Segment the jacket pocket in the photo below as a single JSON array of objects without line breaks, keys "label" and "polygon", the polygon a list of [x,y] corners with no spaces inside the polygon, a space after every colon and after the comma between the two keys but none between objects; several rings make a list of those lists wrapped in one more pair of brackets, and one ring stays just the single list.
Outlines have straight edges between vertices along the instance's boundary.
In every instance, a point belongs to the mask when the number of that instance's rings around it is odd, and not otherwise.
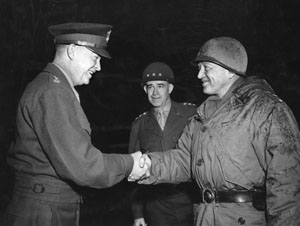
[{"label": "jacket pocket", "polygon": [[252,189],[253,187],[253,183],[245,174],[239,167],[237,164],[222,153],[219,153],[217,159],[218,157],[219,164],[224,177],[225,181],[232,185],[233,186],[227,186],[230,188],[235,188],[237,187],[233,185],[237,185],[246,189]]}]

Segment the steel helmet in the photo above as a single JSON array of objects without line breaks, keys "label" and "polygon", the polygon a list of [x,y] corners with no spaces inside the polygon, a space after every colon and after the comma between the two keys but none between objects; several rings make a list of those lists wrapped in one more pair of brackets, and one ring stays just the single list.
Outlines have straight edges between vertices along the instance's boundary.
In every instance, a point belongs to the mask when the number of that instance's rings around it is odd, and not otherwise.
[{"label": "steel helmet", "polygon": [[166,63],[160,62],[153,62],[146,67],[143,72],[142,83],[142,85],[146,85],[144,84],[149,81],[154,81],[159,80],[166,81],[172,84],[174,83],[174,75],[173,71]]},{"label": "steel helmet", "polygon": [[248,61],[247,53],[243,45],[237,40],[233,38],[229,37],[218,37],[209,40],[203,44],[198,53],[196,58],[192,62],[193,64],[197,64],[200,62],[211,62],[216,64],[230,71],[242,76],[246,76],[246,72]]}]

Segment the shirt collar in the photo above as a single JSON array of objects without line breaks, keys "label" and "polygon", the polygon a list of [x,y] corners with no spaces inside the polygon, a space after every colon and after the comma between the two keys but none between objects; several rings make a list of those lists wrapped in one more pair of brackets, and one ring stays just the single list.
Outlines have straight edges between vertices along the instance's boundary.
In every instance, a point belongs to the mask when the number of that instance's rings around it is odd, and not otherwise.
[{"label": "shirt collar", "polygon": [[163,113],[168,113],[170,111],[171,107],[171,102],[170,100],[170,104],[168,104],[161,108],[153,108],[153,111],[156,113],[160,111],[165,112]]}]

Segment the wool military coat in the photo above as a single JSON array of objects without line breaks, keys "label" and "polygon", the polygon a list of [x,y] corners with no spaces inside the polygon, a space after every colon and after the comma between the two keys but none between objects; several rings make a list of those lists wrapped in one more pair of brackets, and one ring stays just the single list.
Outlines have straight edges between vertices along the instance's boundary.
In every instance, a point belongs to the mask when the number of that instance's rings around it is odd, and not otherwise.
[{"label": "wool military coat", "polygon": [[106,154],[95,148],[91,142],[91,131],[90,124],[81,106],[65,76],[58,67],[51,63],[26,87],[18,106],[16,121],[16,140],[14,145],[8,154],[8,162],[17,176],[25,176],[49,178],[74,183],[81,186],[88,186],[96,188],[103,188],[111,186],[128,176],[132,168],[133,160],[130,155]]}]

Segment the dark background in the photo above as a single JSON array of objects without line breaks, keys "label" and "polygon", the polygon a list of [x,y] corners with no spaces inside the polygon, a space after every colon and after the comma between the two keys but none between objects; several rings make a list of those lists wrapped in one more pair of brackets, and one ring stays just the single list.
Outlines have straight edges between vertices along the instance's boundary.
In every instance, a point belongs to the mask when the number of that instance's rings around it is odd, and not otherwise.
[{"label": "dark background", "polygon": [[[126,153],[131,122],[149,107],[146,98],[140,85],[141,74],[145,66],[152,61],[164,61],[172,67],[175,73],[176,85],[172,95],[173,100],[193,102],[198,105],[206,98],[202,93],[202,88],[197,79],[197,70],[190,63],[203,43],[210,38],[217,36],[231,36],[241,41],[247,49],[249,59],[248,74],[262,76],[271,84],[279,97],[288,103],[299,124],[300,118],[300,92],[299,88],[300,80],[298,73],[300,64],[300,25],[300,0],[136,0],[0,0],[0,55],[1,65],[0,88],[0,184],[0,211],[2,211],[9,197],[10,187],[10,172],[5,162],[5,155],[12,139],[17,102],[25,87],[47,63],[53,59],[54,50],[53,39],[47,30],[49,25],[68,22],[90,22],[112,24],[113,28],[108,48],[113,57],[112,60],[101,59],[102,71],[96,73],[92,79],[90,85],[78,87],[82,105],[91,124],[93,132],[92,137],[94,144],[104,152],[111,153]],[[131,185],[125,181],[111,188],[99,190],[85,189],[86,198],[82,210],[82,225],[121,225],[132,224],[129,213],[127,196]]]}]

